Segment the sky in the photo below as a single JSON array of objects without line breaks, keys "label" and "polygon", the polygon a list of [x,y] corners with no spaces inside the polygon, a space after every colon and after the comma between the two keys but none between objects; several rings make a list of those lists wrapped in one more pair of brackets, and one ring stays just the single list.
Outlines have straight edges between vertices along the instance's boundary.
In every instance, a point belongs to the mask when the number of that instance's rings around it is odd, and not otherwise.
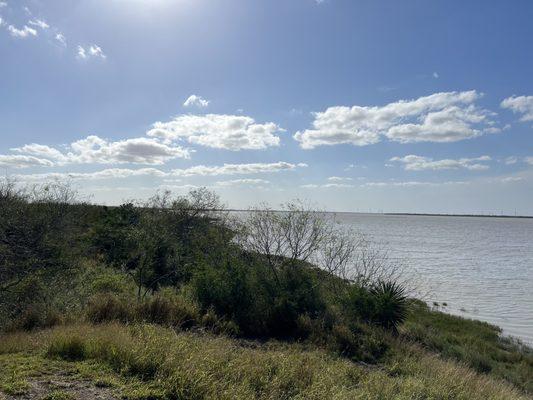
[{"label": "sky", "polygon": [[514,214],[533,215],[533,1],[430,0],[0,0],[0,173],[27,186],[57,180],[71,184],[94,203],[117,204],[132,198],[145,198],[166,189],[180,195],[200,186],[216,191],[229,208],[246,208],[264,201],[274,206],[297,197],[330,211]]}]

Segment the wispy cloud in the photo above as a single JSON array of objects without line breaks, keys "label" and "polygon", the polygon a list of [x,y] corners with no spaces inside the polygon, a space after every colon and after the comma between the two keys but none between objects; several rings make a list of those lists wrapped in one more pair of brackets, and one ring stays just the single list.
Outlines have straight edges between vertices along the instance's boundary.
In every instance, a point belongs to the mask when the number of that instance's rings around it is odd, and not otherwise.
[{"label": "wispy cloud", "polygon": [[67,42],[66,38],[63,34],[58,32],[58,33],[55,34],[54,38],[61,46],[65,47],[67,46]]},{"label": "wispy cloud", "polygon": [[28,24],[39,28],[43,30],[46,30],[50,28],[50,27],[44,20],[38,19],[33,19],[28,22]]},{"label": "wispy cloud", "polygon": [[56,172],[39,174],[21,174],[14,176],[22,181],[43,181],[57,179],[89,180],[116,179],[145,176],[150,176],[160,178],[175,178],[201,176],[245,175],[275,173],[293,170],[297,168],[303,168],[307,166],[306,164],[294,164],[286,162],[278,162],[274,163],[231,164],[225,164],[218,166],[210,166],[200,165],[182,169],[174,169],[168,172],[155,168],[142,168],[138,169],[118,168],[110,168],[93,172],[73,173],[60,173]]},{"label": "wispy cloud", "polygon": [[397,162],[403,164],[405,170],[415,171],[432,170],[441,170],[460,169],[475,170],[477,171],[489,169],[489,166],[483,163],[491,160],[491,157],[485,155],[480,157],[472,158],[449,159],[433,160],[432,158],[415,155],[408,155],[403,157],[394,157],[389,160],[392,162]]},{"label": "wispy cloud", "polygon": [[345,177],[332,176],[327,178],[327,180],[330,182],[348,182],[353,181],[353,178],[347,177]]},{"label": "wispy cloud", "polygon": [[84,47],[80,45],[78,45],[77,50],[77,58],[83,60],[94,58],[106,59],[107,57],[103,51],[101,47],[98,46],[93,44],[87,47]]},{"label": "wispy cloud", "polygon": [[34,37],[38,36],[36,29],[29,27],[26,25],[19,29],[12,25],[9,25],[7,29],[11,36],[17,38],[23,38]]},{"label": "wispy cloud", "polygon": [[245,178],[243,179],[239,179],[220,181],[216,182],[215,185],[217,187],[231,187],[235,186],[256,187],[258,186],[263,187],[269,185],[270,181],[262,179],[257,179]]},{"label": "wispy cloud", "polygon": [[526,122],[533,121],[533,96],[513,96],[503,100],[501,103],[501,108],[508,109],[516,113],[521,115],[520,121]]}]

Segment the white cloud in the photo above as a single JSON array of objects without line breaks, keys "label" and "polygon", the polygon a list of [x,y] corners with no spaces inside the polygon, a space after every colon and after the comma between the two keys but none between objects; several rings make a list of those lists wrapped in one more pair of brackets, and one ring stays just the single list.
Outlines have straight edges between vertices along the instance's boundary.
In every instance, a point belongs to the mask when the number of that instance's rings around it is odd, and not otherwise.
[{"label": "white cloud", "polygon": [[353,181],[353,179],[349,177],[345,177],[331,176],[333,177],[328,177],[327,180],[331,182],[346,182]]},{"label": "white cloud", "polygon": [[520,120],[524,122],[533,121],[533,96],[513,96],[503,100],[501,103],[501,107],[505,109],[509,109],[516,113],[521,114]]},{"label": "white cloud", "polygon": [[439,74],[437,72],[433,72],[432,76],[436,79],[440,78],[439,77]]},{"label": "white cloud", "polygon": [[7,6],[7,2],[3,1],[0,1],[0,8],[6,7]]},{"label": "white cloud", "polygon": [[248,179],[244,178],[246,179],[240,179],[221,181],[216,182],[215,186],[220,187],[243,186],[254,186],[254,187],[258,186],[262,186],[269,185],[270,181],[262,179]]},{"label": "white cloud", "polygon": [[93,44],[86,48],[80,45],[78,45],[77,50],[77,58],[80,59],[98,58],[105,59],[107,58],[102,49],[98,46]]},{"label": "white cloud", "polygon": [[437,93],[414,100],[403,100],[380,107],[376,106],[331,107],[322,112],[314,113],[313,129],[297,132],[294,137],[304,149],[310,149],[324,145],[349,144],[360,146],[370,145],[379,142],[383,135],[393,141],[404,143],[419,142],[453,142],[476,137],[486,133],[495,133],[499,130],[490,119],[491,113],[474,104],[483,95],[473,90],[464,92],[451,92]]},{"label": "white cloud", "polygon": [[64,47],[68,46],[67,45],[66,37],[61,33],[56,33],[56,35],[54,37],[57,42]]},{"label": "white cloud", "polygon": [[532,165],[533,165],[533,157],[525,157],[524,160],[527,164]]},{"label": "white cloud", "polygon": [[308,166],[305,164],[293,164],[285,162],[277,162],[275,163],[232,164],[225,164],[221,166],[207,166],[201,165],[183,169],[176,169],[166,172],[159,169],[153,168],[127,169],[129,168],[110,168],[94,172],[74,173],[52,173],[16,175],[15,177],[23,181],[43,181],[57,179],[90,180],[113,179],[119,179],[132,177],[149,176],[160,178],[172,178],[202,176],[239,175],[244,175],[264,173],[272,173],[293,170],[297,168],[302,168]]},{"label": "white cloud", "polygon": [[111,168],[94,172],[82,173],[56,173],[34,174],[17,175],[15,178],[22,181],[38,181],[61,180],[71,179],[74,180],[92,180],[113,179],[117,179],[133,177],[146,176],[163,177],[168,174],[164,172],[154,168],[130,169]]},{"label": "white cloud", "polygon": [[194,94],[190,96],[189,96],[183,104],[184,107],[190,107],[192,106],[200,108],[205,108],[209,106],[210,101],[203,98],[203,97]]},{"label": "white cloud", "polygon": [[13,26],[14,25],[9,25],[8,28],[9,33],[14,37],[19,38],[26,38],[32,36],[37,36],[38,34],[36,30],[26,25],[24,25],[22,29],[19,29]]},{"label": "white cloud", "polygon": [[489,166],[479,162],[486,162],[492,159],[488,156],[483,156],[475,158],[446,159],[434,160],[432,158],[414,155],[409,155],[402,157],[393,157],[389,161],[402,163],[405,170],[417,171],[428,170],[443,170],[456,169],[481,170],[489,169]]},{"label": "white cloud", "polygon": [[213,148],[223,149],[236,151],[246,149],[264,149],[268,147],[279,145],[280,139],[275,133],[283,131],[279,126],[273,123],[257,124],[251,117],[234,115],[208,114],[204,115],[181,115],[168,122],[156,122],[151,130],[147,132],[147,135],[164,139],[168,141],[183,139],[191,143]]},{"label": "white cloud", "polygon": [[28,24],[39,28],[43,30],[50,28],[50,27],[44,20],[38,19],[33,19],[28,22]]},{"label": "white cloud", "polygon": [[277,162],[275,163],[261,163],[239,164],[225,164],[221,166],[207,166],[201,165],[192,167],[185,169],[176,169],[170,172],[171,174],[177,177],[204,176],[231,175],[240,175],[277,172],[307,167],[307,165],[302,163],[298,164],[294,164],[286,162]]},{"label": "white cloud", "polygon": [[51,161],[46,159],[42,159],[37,157],[25,155],[0,155],[0,166],[4,167],[21,168],[40,166],[41,167],[49,167],[55,164]]},{"label": "white cloud", "polygon": [[510,156],[504,159],[504,163],[507,165],[511,165],[515,164],[519,161],[518,157],[514,156]]},{"label": "white cloud", "polygon": [[521,177],[505,177],[500,179],[500,182],[505,183],[510,183],[522,181],[525,178]]},{"label": "white cloud", "polygon": [[137,138],[122,140],[114,142],[93,135],[72,143],[67,147],[67,151],[63,152],[53,147],[37,144],[29,144],[12,150],[20,154],[33,156],[49,160],[55,165],[78,164],[118,164],[131,163],[136,164],[159,165],[176,158],[189,158],[190,154],[188,150],[178,146],[172,146],[151,138]]},{"label": "white cloud", "polygon": [[305,184],[300,186],[300,188],[307,189],[323,189],[334,188],[341,189],[352,188],[356,187],[355,185],[339,183],[329,183],[325,184]]},{"label": "white cloud", "polygon": [[461,181],[432,182],[416,181],[393,181],[391,182],[369,182],[365,183],[360,187],[415,187],[426,186],[459,185],[464,185],[469,184],[469,182]]}]

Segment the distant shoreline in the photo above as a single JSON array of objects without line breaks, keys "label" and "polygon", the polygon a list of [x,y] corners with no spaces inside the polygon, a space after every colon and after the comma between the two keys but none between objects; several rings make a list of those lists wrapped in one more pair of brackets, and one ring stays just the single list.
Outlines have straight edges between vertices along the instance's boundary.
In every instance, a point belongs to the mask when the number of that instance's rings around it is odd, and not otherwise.
[{"label": "distant shoreline", "polygon": [[428,213],[383,213],[383,215],[412,216],[430,216],[453,217],[473,217],[496,218],[507,218],[528,219],[533,219],[533,216],[515,215],[498,215],[476,214],[450,214]]},{"label": "distant shoreline", "polygon": [[[369,215],[402,216],[422,216],[445,217],[461,217],[494,218],[501,218],[524,219],[533,219],[533,215],[508,215],[486,214],[458,214],[436,213],[417,213],[395,212],[363,212],[341,211],[317,211],[319,212],[337,214],[356,214]],[[226,209],[223,211],[234,212],[254,212],[257,210],[235,209]],[[271,210],[277,212],[282,212],[284,211],[278,210]]]}]

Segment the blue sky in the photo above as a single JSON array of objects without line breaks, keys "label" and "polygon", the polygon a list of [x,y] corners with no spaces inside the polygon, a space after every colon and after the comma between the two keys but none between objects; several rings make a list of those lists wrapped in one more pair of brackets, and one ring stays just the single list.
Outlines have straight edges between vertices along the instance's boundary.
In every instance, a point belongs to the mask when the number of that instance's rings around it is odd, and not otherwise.
[{"label": "blue sky", "polygon": [[250,0],[0,0],[0,168],[3,174],[29,184],[53,179],[68,180],[96,202],[115,204],[130,197],[145,197],[163,188],[179,193],[203,185],[216,190],[230,207],[246,207],[264,200],[273,204],[298,197],[330,210],[533,214],[533,23],[532,1],[460,1]]}]

